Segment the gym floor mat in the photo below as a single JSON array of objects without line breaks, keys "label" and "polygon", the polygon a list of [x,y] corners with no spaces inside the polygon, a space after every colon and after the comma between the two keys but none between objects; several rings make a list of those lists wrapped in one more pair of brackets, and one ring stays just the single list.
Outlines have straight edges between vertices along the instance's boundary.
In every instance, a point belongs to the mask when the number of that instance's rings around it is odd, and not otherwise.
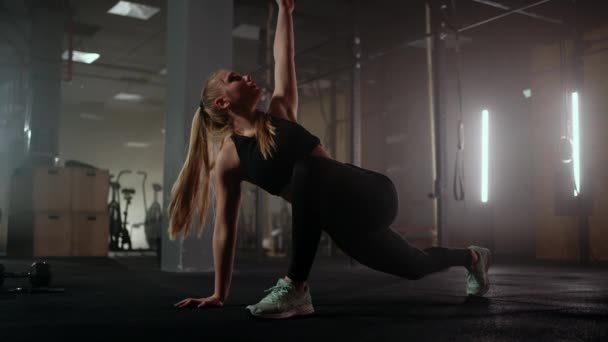
[{"label": "gym floor mat", "polygon": [[[155,258],[139,258],[117,258],[47,259],[52,266],[53,286],[67,289],[62,293],[0,294],[0,341],[64,341],[68,340],[91,341],[127,340],[166,341],[176,339],[194,341],[304,341],[329,338],[344,341],[429,341],[581,340],[588,341],[605,339],[608,334],[608,270],[604,267],[588,267],[504,264],[497,263],[491,270],[492,287],[485,298],[470,300],[465,295],[465,269],[456,267],[413,282],[374,271],[359,265],[348,266],[348,261],[318,257],[309,280],[316,315],[308,318],[277,321],[253,319],[246,314],[245,306],[257,302],[286,270],[287,259],[272,259],[256,262],[236,261],[231,293],[225,307],[220,309],[176,309],[173,304],[186,297],[211,295],[213,287],[212,272],[192,273],[171,273],[158,271]],[[8,270],[25,269],[34,260],[0,259]],[[4,287],[18,286],[20,281],[10,280]]]}]

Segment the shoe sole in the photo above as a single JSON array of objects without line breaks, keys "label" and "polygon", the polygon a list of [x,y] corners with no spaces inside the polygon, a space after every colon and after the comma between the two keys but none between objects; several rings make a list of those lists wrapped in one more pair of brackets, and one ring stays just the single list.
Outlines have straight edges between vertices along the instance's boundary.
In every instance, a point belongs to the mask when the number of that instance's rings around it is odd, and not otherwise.
[{"label": "shoe sole", "polygon": [[247,309],[251,315],[258,318],[273,319],[283,319],[300,316],[309,316],[315,314],[314,308],[311,303],[310,305],[305,305],[297,307],[285,312],[270,314],[257,314],[252,311],[248,306]]}]

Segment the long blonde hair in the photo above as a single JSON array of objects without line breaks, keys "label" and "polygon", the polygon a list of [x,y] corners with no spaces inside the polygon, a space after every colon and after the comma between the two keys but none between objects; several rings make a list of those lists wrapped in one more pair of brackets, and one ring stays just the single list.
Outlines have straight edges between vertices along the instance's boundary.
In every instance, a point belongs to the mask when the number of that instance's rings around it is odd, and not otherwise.
[{"label": "long blonde hair", "polygon": [[[199,211],[199,222],[197,237],[201,236],[204,229],[209,203],[209,195],[211,191],[210,180],[217,156],[229,136],[234,132],[231,118],[227,111],[216,106],[213,100],[224,95],[224,84],[219,75],[224,70],[218,70],[207,79],[201,95],[201,102],[193,117],[188,153],[183,166],[172,188],[169,208],[169,236],[172,241],[181,233],[184,237],[188,235],[193,215],[197,207]],[[277,149],[274,141],[275,129],[270,120],[270,116],[266,114],[259,117],[255,123],[257,139],[264,159],[272,156],[272,149]],[[202,180],[202,192],[200,186]],[[216,148],[219,142],[219,148]]]}]

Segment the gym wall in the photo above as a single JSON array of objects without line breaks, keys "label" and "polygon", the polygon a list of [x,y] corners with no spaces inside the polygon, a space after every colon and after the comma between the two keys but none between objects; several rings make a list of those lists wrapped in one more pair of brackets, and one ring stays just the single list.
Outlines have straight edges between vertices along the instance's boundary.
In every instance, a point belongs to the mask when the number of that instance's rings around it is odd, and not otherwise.
[{"label": "gym wall", "polygon": [[[580,221],[575,208],[567,212],[559,210],[560,201],[566,203],[572,200],[572,196],[558,196],[558,170],[571,167],[571,164],[561,165],[558,146],[559,132],[563,131],[563,114],[560,105],[560,77],[568,77],[559,73],[559,45],[548,45],[537,48],[534,52],[532,65],[533,117],[535,135],[533,144],[534,194],[536,214],[534,218],[537,236],[536,255],[538,259],[561,260],[579,260],[579,227]],[[595,261],[608,261],[608,204],[607,200],[608,188],[605,177],[608,172],[608,141],[605,130],[608,125],[608,99],[606,95],[608,91],[608,53],[606,39],[608,39],[608,27],[587,33],[584,40],[591,45],[583,59],[584,85],[580,91],[581,105],[580,115],[581,129],[581,192],[589,202],[589,208],[585,210],[589,216],[590,242],[590,260]],[[572,42],[567,42],[565,53],[571,53]]]}]

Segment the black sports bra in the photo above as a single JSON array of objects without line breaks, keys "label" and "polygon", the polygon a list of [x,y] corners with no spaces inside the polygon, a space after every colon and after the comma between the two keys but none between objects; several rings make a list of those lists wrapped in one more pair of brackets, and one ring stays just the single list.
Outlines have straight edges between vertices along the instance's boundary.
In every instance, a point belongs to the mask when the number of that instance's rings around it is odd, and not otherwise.
[{"label": "black sports bra", "polygon": [[245,179],[274,195],[279,195],[281,191],[290,181],[294,165],[300,159],[310,154],[313,149],[320,144],[320,139],[311,133],[298,123],[271,115],[271,122],[276,129],[274,138],[277,150],[272,150],[272,157],[264,160],[259,147],[257,137],[244,136],[233,133],[231,137],[235,144],[240,161],[240,167],[245,175]]}]

